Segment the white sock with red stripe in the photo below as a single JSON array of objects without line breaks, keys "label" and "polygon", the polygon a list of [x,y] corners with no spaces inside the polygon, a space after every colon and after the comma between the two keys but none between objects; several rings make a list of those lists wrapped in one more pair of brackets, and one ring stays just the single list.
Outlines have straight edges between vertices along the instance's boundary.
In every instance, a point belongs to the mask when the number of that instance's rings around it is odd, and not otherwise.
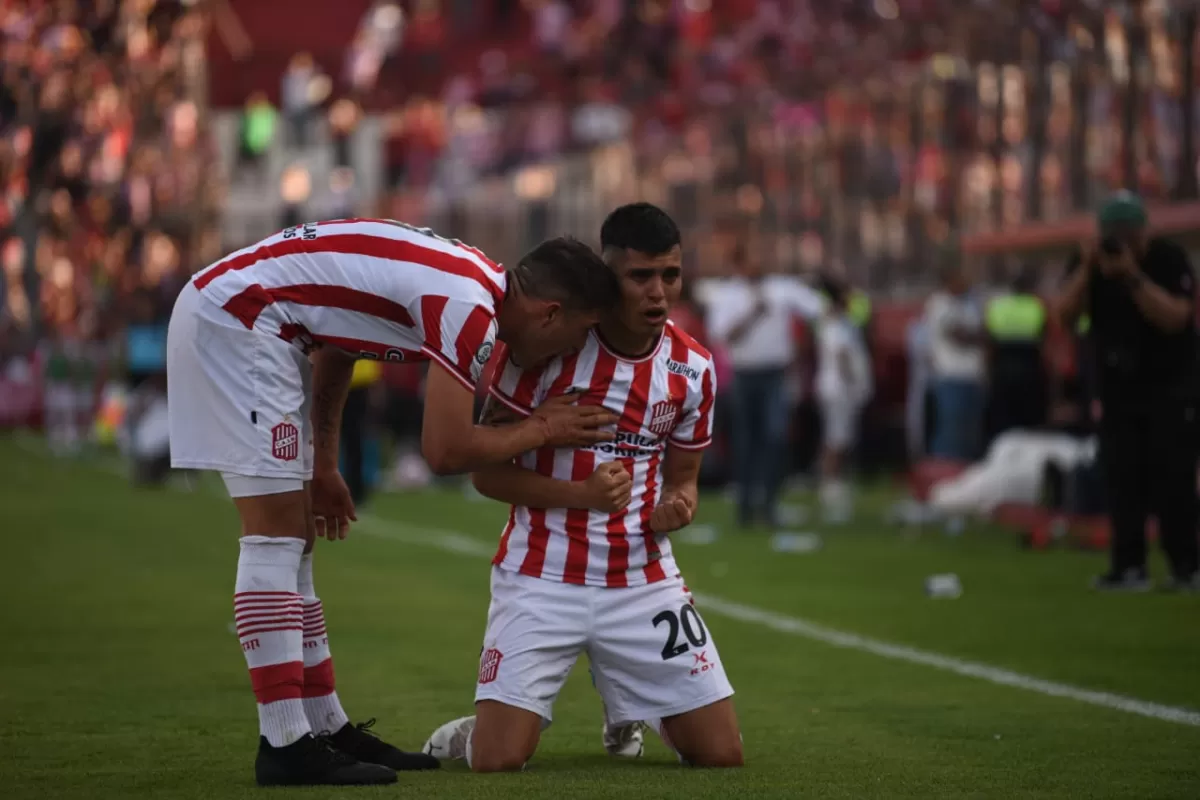
[{"label": "white sock with red stripe", "polygon": [[261,733],[273,747],[282,747],[297,741],[311,730],[301,699],[304,682],[302,640],[303,619],[301,598],[297,592],[297,576],[304,544],[303,539],[244,535],[241,539],[234,601],[236,629],[248,666],[258,706]]},{"label": "white sock with red stripe", "polygon": [[315,593],[313,578],[313,553],[302,555],[299,568],[297,590],[302,599],[304,619],[303,642],[303,670],[304,684],[302,693],[304,710],[313,729],[319,732],[335,733],[347,724],[349,720],[341,705],[335,689],[335,679],[322,605]]}]

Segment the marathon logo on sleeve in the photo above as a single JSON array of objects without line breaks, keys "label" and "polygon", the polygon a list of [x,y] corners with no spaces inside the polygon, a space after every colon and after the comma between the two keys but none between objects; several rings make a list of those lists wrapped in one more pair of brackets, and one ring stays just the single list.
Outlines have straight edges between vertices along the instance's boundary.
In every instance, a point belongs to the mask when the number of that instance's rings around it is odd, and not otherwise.
[{"label": "marathon logo on sleeve", "polygon": [[668,359],[666,363],[668,371],[673,374],[682,375],[694,380],[699,380],[701,376],[700,371],[685,363]]}]

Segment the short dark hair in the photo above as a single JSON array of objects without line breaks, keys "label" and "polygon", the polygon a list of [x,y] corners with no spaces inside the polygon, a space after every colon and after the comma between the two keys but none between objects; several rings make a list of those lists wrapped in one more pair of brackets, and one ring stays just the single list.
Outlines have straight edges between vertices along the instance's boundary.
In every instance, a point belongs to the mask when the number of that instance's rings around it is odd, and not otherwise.
[{"label": "short dark hair", "polygon": [[610,309],[620,301],[620,286],[612,270],[590,247],[573,237],[563,236],[544,241],[526,254],[509,273],[510,280],[514,281],[525,294],[538,299],[558,301],[570,310],[587,311]]},{"label": "short dark hair", "polygon": [[651,256],[661,255],[681,244],[681,234],[675,221],[661,208],[646,202],[639,202],[621,206],[611,212],[602,224],[600,237],[602,251],[614,248],[633,250]]}]

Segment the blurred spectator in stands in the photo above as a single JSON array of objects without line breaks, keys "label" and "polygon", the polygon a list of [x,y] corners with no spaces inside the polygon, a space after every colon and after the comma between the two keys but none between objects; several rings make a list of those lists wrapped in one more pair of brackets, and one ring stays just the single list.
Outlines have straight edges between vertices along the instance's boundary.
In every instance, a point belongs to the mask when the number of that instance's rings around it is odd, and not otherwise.
[{"label": "blurred spectator in stands", "polygon": [[986,329],[989,341],[988,358],[988,432],[990,440],[1009,430],[1037,428],[1045,422],[1048,401],[1047,376],[1043,363],[1043,345],[1046,332],[1047,315],[1044,303],[1036,293],[1037,275],[1030,269],[1024,269],[1017,277],[1010,290],[992,298],[986,307]]},{"label": "blurred spectator in stands", "polygon": [[417,54],[420,67],[423,72],[434,72],[442,67],[442,54],[447,33],[441,11],[441,0],[415,0],[412,14],[404,30],[403,46],[405,50]]},{"label": "blurred spectator in stands", "polygon": [[282,79],[281,100],[283,114],[289,125],[292,146],[307,147],[310,140],[310,133],[320,99],[315,89],[318,79],[318,70],[310,53],[302,52],[293,56]]},{"label": "blurred spectator in stands", "polygon": [[571,134],[575,143],[581,146],[590,147],[621,139],[629,132],[632,122],[632,116],[629,110],[617,102],[612,90],[604,84],[598,76],[587,76],[579,88],[579,100],[571,119]]},{"label": "blurred spectator in stands", "polygon": [[8,4],[0,14],[4,34],[0,86],[0,227],[5,236],[1,324],[20,326],[27,338],[36,326],[43,336],[38,362],[46,367],[46,431],[54,449],[72,452],[86,440],[106,363],[143,321],[143,296],[168,306],[187,270],[194,232],[211,221],[217,195],[213,157],[200,111],[204,66],[205,10],[186,2],[84,2]]},{"label": "blurred spectator in stands", "polygon": [[388,159],[405,185],[411,187],[422,187],[431,185],[438,163],[438,157],[445,147],[446,137],[445,109],[441,104],[422,97],[415,97],[408,105],[403,116],[403,122],[398,125],[399,134],[389,142]]},{"label": "blurred spectator in stands", "polygon": [[923,318],[919,317],[910,322],[906,330],[906,349],[908,374],[905,404],[905,424],[907,452],[910,462],[915,462],[925,456],[929,448],[929,434],[934,425],[935,407],[931,387],[932,359],[928,325]]},{"label": "blurred spectator in stands", "polygon": [[381,155],[384,174],[384,190],[394,191],[399,188],[404,175],[405,161],[405,120],[403,111],[392,111],[383,115],[381,119],[382,141]]},{"label": "blurred spectator in stands", "polygon": [[373,45],[365,34],[360,33],[347,48],[344,72],[344,81],[350,88],[354,96],[362,97],[372,91],[375,87],[382,64],[382,53]]},{"label": "blurred spectator in stands", "polygon": [[525,159],[532,162],[542,162],[561,152],[565,147],[567,131],[566,127],[567,121],[561,102],[553,92],[541,95],[534,100],[529,113],[528,125],[525,131],[524,149]]},{"label": "blurred spectator in stands", "polygon": [[356,102],[349,98],[341,98],[332,104],[328,115],[330,136],[333,150],[333,163],[335,167],[353,167],[353,141],[362,117],[362,110]]},{"label": "blurred spectator in stands", "polygon": [[743,242],[736,246],[732,255],[733,277],[704,287],[710,338],[726,348],[734,371],[731,391],[738,522],[748,526],[759,520],[769,525],[777,524],[777,501],[785,470],[791,402],[784,379],[797,354],[791,326],[795,316],[814,318],[824,305],[817,294],[789,276],[765,275],[760,257]]},{"label": "blurred spectator in stands", "polygon": [[264,168],[264,159],[272,144],[276,131],[278,114],[264,92],[255,92],[248,99],[242,114],[239,141],[239,167],[252,167],[257,173]]},{"label": "blurred spectator in stands", "polygon": [[291,227],[304,223],[308,218],[308,204],[312,194],[312,180],[309,170],[302,164],[293,164],[285,169],[281,177],[280,194],[284,206],[279,225],[283,228]]},{"label": "blurred spectator in stands", "polygon": [[380,70],[397,54],[403,34],[405,19],[404,12],[394,0],[380,0],[373,4],[363,16],[355,40],[347,50],[346,81],[357,97],[361,98],[374,90]]},{"label": "blurred spectator in stands", "polygon": [[156,435],[150,430],[156,417],[165,412],[166,382],[166,337],[171,305],[163,303],[151,287],[143,286],[134,291],[126,307],[126,323],[124,327],[123,358],[128,402],[124,419],[124,424],[134,458],[134,476],[139,482],[156,483],[164,479],[169,469],[169,453],[164,436]]},{"label": "blurred spectator in stands", "polygon": [[21,239],[14,236],[5,241],[0,256],[3,267],[3,274],[0,278],[0,285],[4,285],[5,295],[0,311],[0,323],[13,332],[10,338],[10,344],[16,341],[17,337],[16,331],[29,329],[31,322],[31,309],[25,285],[26,248]]},{"label": "blurred spectator in stands", "polygon": [[873,379],[870,361],[862,334],[850,313],[850,290],[838,281],[826,277],[822,284],[828,305],[816,325],[817,351],[817,370],[815,391],[822,424],[819,497],[825,522],[837,524],[849,522],[853,511],[853,502],[846,479],[847,458],[854,450],[858,438],[859,418],[873,391]]},{"label": "blurred spectator in stands", "polygon": [[339,167],[332,170],[329,177],[329,192],[324,209],[319,216],[324,219],[348,219],[357,216],[360,202],[356,184],[355,172],[351,169],[346,167]]},{"label": "blurred spectator in stands", "polygon": [[572,18],[571,8],[562,0],[525,0],[525,6],[530,9],[533,16],[533,42],[539,53],[544,56],[559,57],[563,54]]},{"label": "blurred spectator in stands", "polygon": [[380,50],[385,61],[395,55],[399,49],[403,35],[405,15],[399,4],[393,0],[377,0],[364,18],[360,30],[365,34],[372,45]]},{"label": "blurred spectator in stands", "polygon": [[935,415],[931,454],[939,458],[970,461],[979,455],[983,427],[985,366],[983,318],[977,303],[971,294],[971,287],[964,268],[955,260],[942,265],[942,286],[927,301],[924,315],[930,341],[931,365],[931,386],[935,401]]},{"label": "blurred spectator in stands", "polygon": [[43,390],[43,421],[48,443],[53,452],[60,455],[69,455],[78,452],[87,440],[95,398],[95,374],[81,331],[62,332],[61,328],[41,345],[46,366]]}]

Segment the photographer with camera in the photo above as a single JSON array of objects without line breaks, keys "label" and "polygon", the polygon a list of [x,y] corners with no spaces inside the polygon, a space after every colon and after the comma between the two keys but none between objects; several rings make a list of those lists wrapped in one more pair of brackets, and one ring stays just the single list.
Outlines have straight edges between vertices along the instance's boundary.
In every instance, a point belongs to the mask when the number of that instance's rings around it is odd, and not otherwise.
[{"label": "photographer with camera", "polygon": [[1157,515],[1162,545],[1172,573],[1167,587],[1178,590],[1199,590],[1197,524],[1200,511],[1196,482],[1197,459],[1200,454],[1200,425],[1196,373],[1195,280],[1186,252],[1174,242],[1148,234],[1146,209],[1137,195],[1121,191],[1105,202],[1098,213],[1099,243],[1086,242],[1073,257],[1058,308],[1065,324],[1072,326],[1082,313],[1090,315],[1100,413],[1100,458],[1105,477],[1112,534],[1110,571],[1095,580],[1097,590],[1148,591],[1145,530],[1148,514]]}]

